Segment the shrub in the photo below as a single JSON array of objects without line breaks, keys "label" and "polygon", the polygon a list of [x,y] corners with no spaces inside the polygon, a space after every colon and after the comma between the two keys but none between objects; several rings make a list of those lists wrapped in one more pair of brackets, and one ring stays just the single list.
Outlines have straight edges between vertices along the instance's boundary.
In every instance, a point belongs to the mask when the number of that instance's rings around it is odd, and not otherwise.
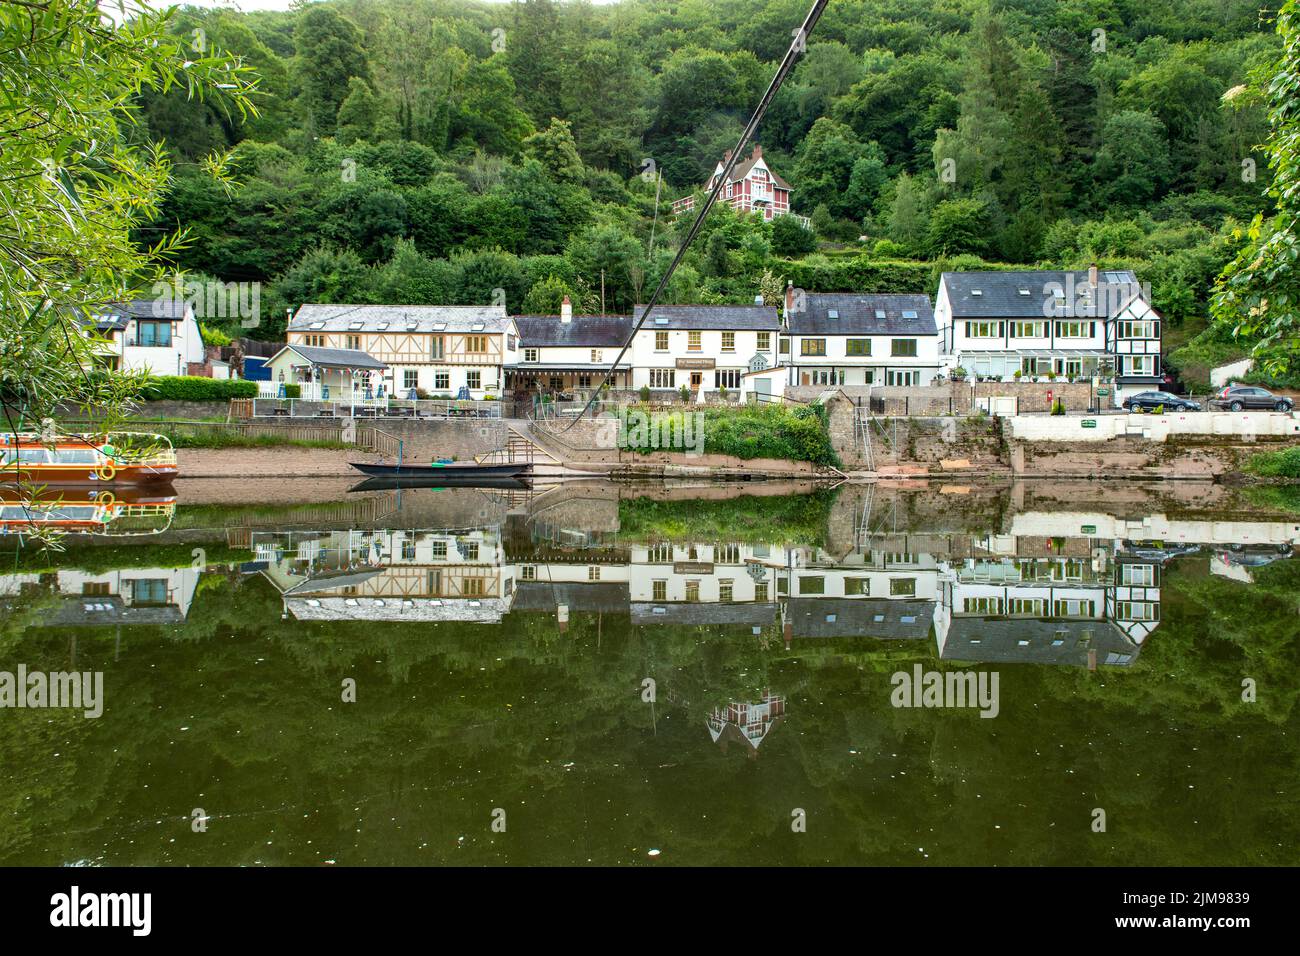
[{"label": "shrub", "polygon": [[642,403],[648,403],[651,397],[651,393],[648,385],[643,385],[639,390],[639,398]]},{"label": "shrub", "polygon": [[1246,471],[1262,477],[1300,478],[1300,446],[1293,446],[1282,450],[1265,452],[1254,455],[1246,464]]},{"label": "shrub", "polygon": [[285,397],[295,399],[301,397],[301,385],[298,383],[284,383],[284,389]]},{"label": "shrub", "polygon": [[252,398],[257,396],[258,386],[256,382],[241,380],[227,380],[193,376],[164,376],[150,379],[143,392],[143,398],[152,401],[164,400],[183,401],[223,401],[235,398]]},{"label": "shrub", "polygon": [[1062,416],[1066,414],[1066,410],[1062,400],[1058,398],[1054,402],[1051,409],[1051,415],[1056,416]]},{"label": "shrub", "polygon": [[[838,466],[839,460],[831,444],[825,410],[819,406],[766,405],[710,406],[703,411],[704,453],[709,454],[725,454],[744,459],[771,458]],[[683,412],[651,416],[651,431],[663,436],[668,450],[672,450],[672,438],[683,425]],[[659,450],[647,444],[624,446],[643,453]]]}]

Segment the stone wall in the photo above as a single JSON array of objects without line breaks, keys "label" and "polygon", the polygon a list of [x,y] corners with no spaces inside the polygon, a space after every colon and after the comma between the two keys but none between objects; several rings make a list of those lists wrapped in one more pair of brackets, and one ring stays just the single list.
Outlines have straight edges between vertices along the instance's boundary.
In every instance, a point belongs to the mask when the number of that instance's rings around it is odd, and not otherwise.
[{"label": "stone wall", "polygon": [[434,458],[453,458],[459,461],[466,461],[491,452],[504,446],[507,440],[508,429],[504,420],[497,419],[440,420],[381,419],[376,421],[358,420],[358,427],[373,427],[402,441],[404,459],[413,462],[426,462]]},{"label": "stone wall", "polygon": [[[1052,400],[1060,399],[1068,411],[1080,412],[1088,410],[1091,392],[1088,383],[1048,382],[948,382],[935,386],[897,387],[875,386],[837,386],[838,390],[854,401],[866,404],[869,398],[877,401],[877,414],[904,417],[935,417],[945,415],[968,415],[980,407],[980,400],[992,397],[1017,397],[1021,413],[1049,412]],[[828,388],[824,386],[788,386],[785,393],[788,399],[804,402],[816,401]]]}]

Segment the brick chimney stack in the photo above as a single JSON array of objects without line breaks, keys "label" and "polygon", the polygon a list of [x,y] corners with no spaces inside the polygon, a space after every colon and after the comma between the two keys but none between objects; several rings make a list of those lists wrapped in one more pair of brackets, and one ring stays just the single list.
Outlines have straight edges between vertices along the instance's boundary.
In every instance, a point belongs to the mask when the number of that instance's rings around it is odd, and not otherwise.
[{"label": "brick chimney stack", "polygon": [[1088,272],[1090,285],[1095,288],[1098,286],[1098,268],[1095,262],[1090,264]]},{"label": "brick chimney stack", "polygon": [[794,307],[794,289],[792,280],[788,280],[785,292],[785,297],[784,314],[787,320]]},{"label": "brick chimney stack", "polygon": [[563,299],[561,305],[561,313],[560,318],[562,323],[567,324],[572,322],[572,305],[570,297],[567,294]]},{"label": "brick chimney stack", "polygon": [[761,145],[754,143],[751,159],[756,160],[761,159],[763,154]]}]

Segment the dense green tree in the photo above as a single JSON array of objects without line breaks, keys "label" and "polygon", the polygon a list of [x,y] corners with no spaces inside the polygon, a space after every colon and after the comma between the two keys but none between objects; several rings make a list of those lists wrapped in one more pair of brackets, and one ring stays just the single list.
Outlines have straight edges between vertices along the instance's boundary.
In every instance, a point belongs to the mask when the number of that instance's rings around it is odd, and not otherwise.
[{"label": "dense green tree", "polygon": [[313,127],[321,133],[333,133],[340,105],[349,92],[349,82],[352,78],[369,79],[370,70],[361,35],[354,24],[330,6],[312,5],[303,10],[297,19],[294,30],[296,57],[295,71],[302,89],[302,100]]},{"label": "dense green tree", "polygon": [[988,248],[990,240],[988,232],[989,220],[987,204],[981,200],[973,198],[942,201],[934,207],[929,218],[927,233],[927,249],[932,256],[940,257],[969,253],[981,254]]}]

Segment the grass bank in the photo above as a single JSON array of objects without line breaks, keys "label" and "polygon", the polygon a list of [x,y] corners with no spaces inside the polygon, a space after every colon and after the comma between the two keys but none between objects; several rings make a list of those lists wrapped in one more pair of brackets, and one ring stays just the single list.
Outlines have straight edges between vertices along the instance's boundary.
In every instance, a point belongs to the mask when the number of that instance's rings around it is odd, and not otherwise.
[{"label": "grass bank", "polygon": [[[809,462],[820,465],[839,466],[840,462],[831,443],[825,411],[819,406],[771,405],[711,406],[703,410],[703,453],[724,454],[747,460],[766,458]],[[686,418],[693,412],[655,412],[644,406],[644,419],[629,418],[628,426],[620,440],[623,448],[640,453],[691,447],[697,440],[695,420]]]}]

